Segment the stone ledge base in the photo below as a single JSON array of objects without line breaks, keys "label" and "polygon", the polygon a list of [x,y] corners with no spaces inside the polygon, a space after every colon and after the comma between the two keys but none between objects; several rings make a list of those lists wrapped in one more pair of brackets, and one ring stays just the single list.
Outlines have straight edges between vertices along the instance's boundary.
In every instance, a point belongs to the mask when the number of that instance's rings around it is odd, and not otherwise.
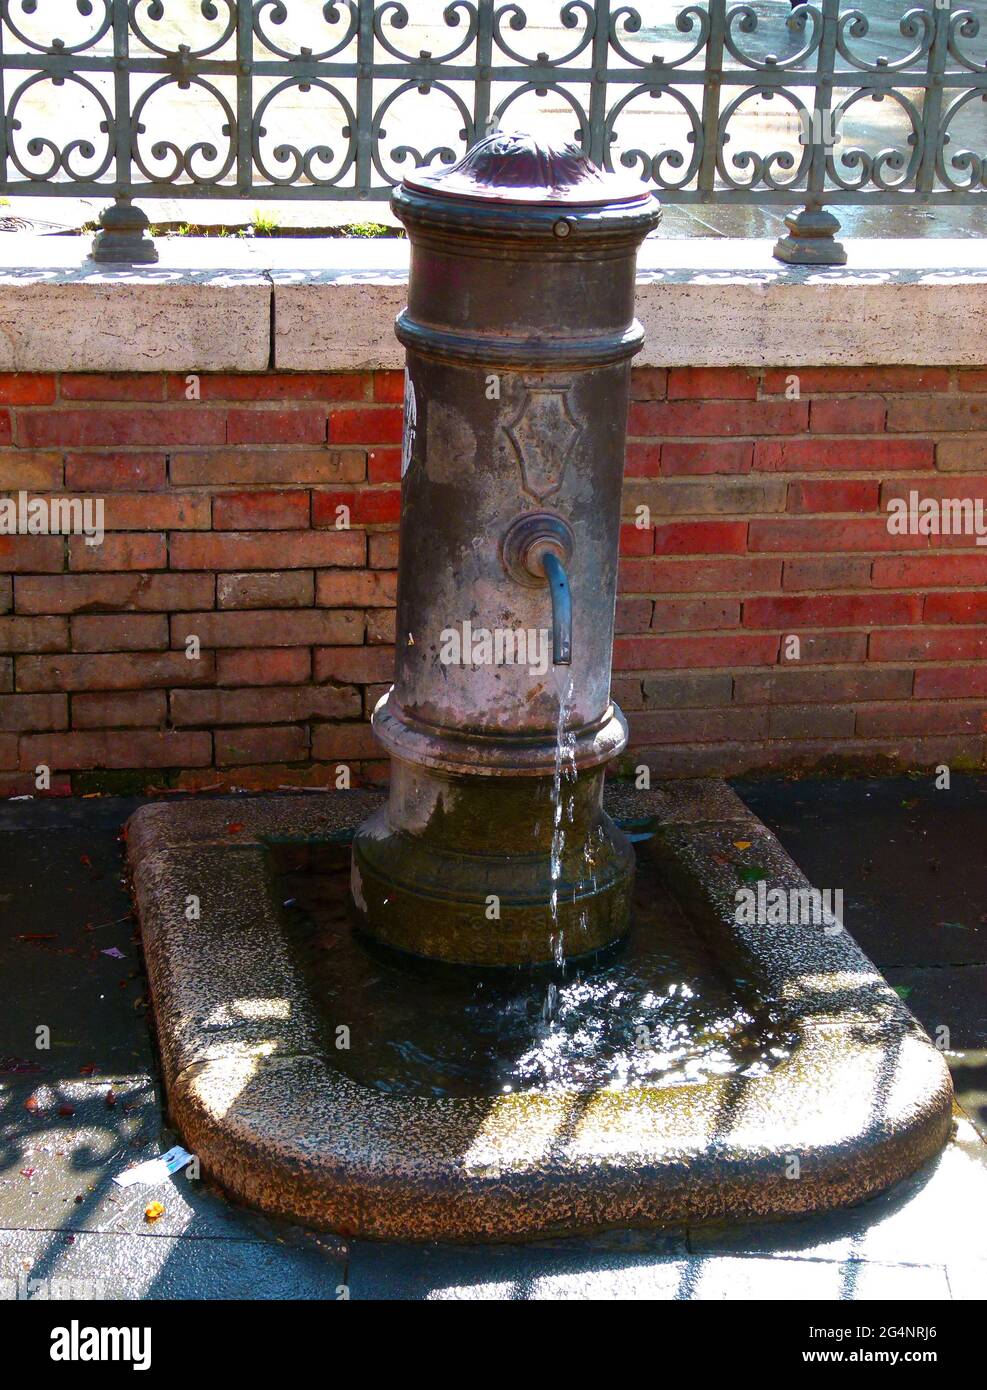
[{"label": "stone ledge base", "polygon": [[[855,1205],[915,1171],[944,1144],[949,1134],[952,1091],[945,1061],[884,979],[845,931],[829,937],[818,927],[744,927],[734,924],[735,872],[724,850],[740,837],[752,842],[771,886],[810,886],[775,838],[722,782],[673,783],[644,793],[617,787],[607,801],[611,815],[656,823],[652,847],[679,893],[702,908],[713,932],[747,960],[763,994],[781,1002],[798,1033],[793,1055],[766,1076],[583,1095],[518,1094],[476,1099],[396,1098],[363,1088],[333,1069],[320,1047],[312,1002],[288,950],[266,846],[274,841],[338,840],[380,801],[370,793],[202,801],[144,807],[129,823],[128,852],[147,960],[172,1120],[204,1168],[233,1198],[305,1224],[353,1236],[393,1239],[512,1240],[615,1229],[768,1219]],[[201,918],[186,920],[187,895],[199,897]]]}]

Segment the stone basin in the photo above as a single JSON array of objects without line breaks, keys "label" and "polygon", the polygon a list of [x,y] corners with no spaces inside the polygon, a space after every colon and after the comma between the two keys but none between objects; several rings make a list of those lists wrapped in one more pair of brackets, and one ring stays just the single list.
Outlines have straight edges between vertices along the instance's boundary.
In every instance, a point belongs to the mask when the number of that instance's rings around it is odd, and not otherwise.
[{"label": "stone basin", "polygon": [[611,783],[605,806],[618,823],[646,825],[649,867],[689,913],[712,953],[738,961],[791,1040],[780,1061],[756,1074],[705,1075],[697,1082],[564,1090],[514,1088],[509,1094],[390,1094],[356,1079],[327,1041],[313,979],[300,965],[284,900],[284,868],[341,843],[382,801],[372,792],[197,800],[143,807],[128,824],[128,856],[143,938],[171,1120],[207,1175],[238,1202],[342,1235],[387,1239],[512,1240],[630,1228],[774,1219],[854,1205],[913,1173],[944,1144],[950,1131],[952,1090],[944,1058],[846,929],[737,924],[738,845],[769,886],[799,890],[811,886],[774,837],[723,782],[696,781],[664,784],[646,792]]}]

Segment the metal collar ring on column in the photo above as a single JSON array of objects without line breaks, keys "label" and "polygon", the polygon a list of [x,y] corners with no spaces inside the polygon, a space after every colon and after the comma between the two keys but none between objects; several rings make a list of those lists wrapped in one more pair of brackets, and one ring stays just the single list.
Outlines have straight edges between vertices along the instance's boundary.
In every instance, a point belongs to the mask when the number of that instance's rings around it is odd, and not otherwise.
[{"label": "metal collar ring on column", "polygon": [[539,338],[535,341],[518,338],[500,338],[457,333],[416,322],[404,310],[396,320],[395,333],[401,343],[424,354],[441,360],[521,367],[531,365],[543,369],[591,367],[621,361],[635,355],[643,345],[645,331],[636,319],[620,333],[583,338]]},{"label": "metal collar ring on column", "polygon": [[[550,775],[558,758],[558,742],[555,736],[520,737],[513,733],[507,742],[502,733],[492,732],[488,735],[472,730],[461,733],[416,721],[395,704],[392,690],[377,704],[372,721],[374,733],[391,755],[417,765],[452,774],[525,777]],[[576,769],[590,768],[613,759],[626,746],[628,734],[627,723],[621,711],[611,703],[600,719],[569,732],[574,740],[571,756]]]}]

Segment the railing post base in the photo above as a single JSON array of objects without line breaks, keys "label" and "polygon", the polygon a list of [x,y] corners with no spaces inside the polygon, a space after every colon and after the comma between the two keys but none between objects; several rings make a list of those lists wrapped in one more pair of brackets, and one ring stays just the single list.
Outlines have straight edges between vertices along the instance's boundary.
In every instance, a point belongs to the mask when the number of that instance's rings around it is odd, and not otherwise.
[{"label": "railing post base", "polygon": [[814,265],[843,265],[847,263],[847,253],[843,244],[834,240],[841,224],[833,214],[818,207],[807,206],[796,213],[786,216],[785,223],[789,230],[789,234],[779,239],[773,250],[774,257],[789,264]]},{"label": "railing post base", "polygon": [[159,257],[157,248],[148,234],[150,226],[149,220],[144,212],[132,204],[129,195],[118,195],[114,204],[99,215],[99,228],[93,239],[90,255],[92,260],[101,263],[127,263],[150,264],[157,262]]}]

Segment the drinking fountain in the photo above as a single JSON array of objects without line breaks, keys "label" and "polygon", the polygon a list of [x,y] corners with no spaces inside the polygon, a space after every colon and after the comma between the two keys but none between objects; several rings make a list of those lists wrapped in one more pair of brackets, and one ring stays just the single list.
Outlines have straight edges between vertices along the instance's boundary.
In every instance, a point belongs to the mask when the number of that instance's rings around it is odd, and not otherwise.
[{"label": "drinking fountain", "polygon": [[[366,932],[384,943],[426,957],[472,965],[512,965],[583,955],[613,943],[628,930],[634,853],[601,805],[606,767],[627,743],[627,723],[609,694],[630,360],[643,344],[643,331],[633,315],[636,248],[660,220],[656,198],[638,182],[603,173],[574,145],[557,149],[522,134],[493,134],[448,170],[410,174],[392,198],[411,243],[409,301],[395,328],[407,352],[395,681],[374,712],[373,728],[392,761],[389,802],[358,831],[353,846],[352,892]],[[501,636],[501,661],[496,648],[445,660],[442,635],[464,626]],[[546,672],[516,658],[530,633],[543,634],[552,664]]]},{"label": "drinking fountain", "polygon": [[517,134],[494,134],[449,168],[411,173],[393,195],[411,245],[408,305],[396,325],[407,355],[394,685],[377,706],[372,726],[391,760],[390,789],[194,799],[143,806],[128,823],[127,855],[144,948],[170,1120],[208,1179],[240,1202],[342,1235],[407,1240],[517,1240],[639,1227],[677,1228],[775,1219],[855,1205],[933,1160],[950,1133],[952,1090],[943,1055],[833,914],[780,922],[739,911],[741,896],[811,900],[814,890],[772,834],[722,781],[604,782],[629,737],[609,688],[629,364],[643,337],[634,317],[635,251],[659,218],[652,194],[594,166],[580,150]]}]

